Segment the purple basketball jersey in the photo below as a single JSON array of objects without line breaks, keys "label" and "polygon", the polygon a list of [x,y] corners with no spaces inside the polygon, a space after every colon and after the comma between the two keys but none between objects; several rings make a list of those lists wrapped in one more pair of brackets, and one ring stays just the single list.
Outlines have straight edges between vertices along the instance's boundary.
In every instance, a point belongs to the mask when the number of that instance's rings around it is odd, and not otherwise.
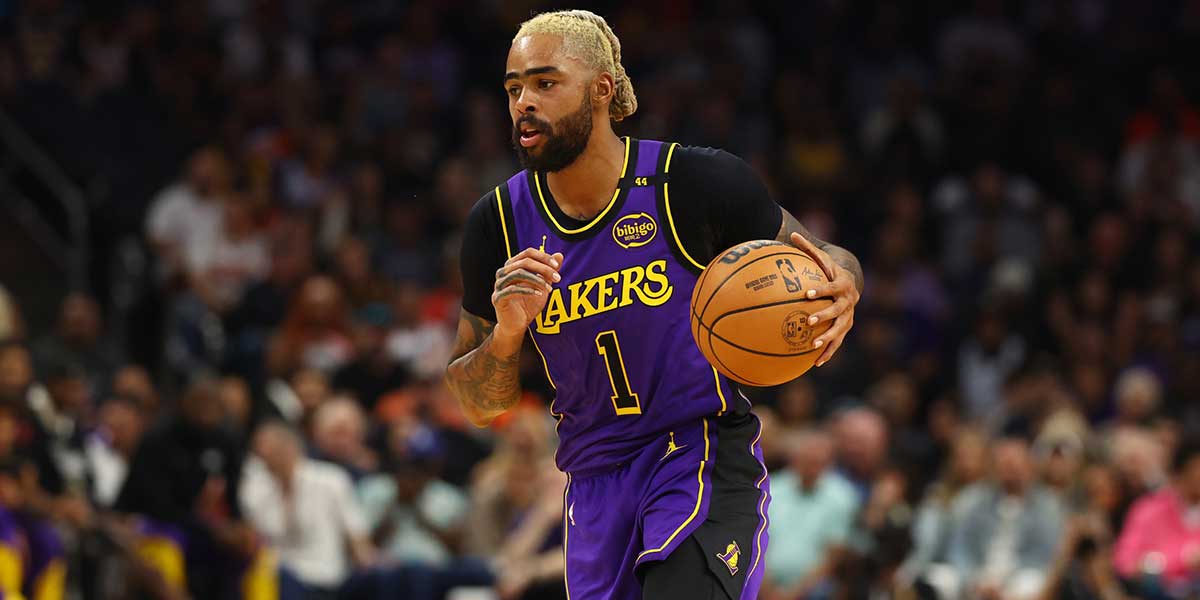
[{"label": "purple basketball jersey", "polygon": [[547,253],[562,252],[561,282],[555,285],[545,308],[529,328],[557,395],[550,409],[559,421],[560,446],[556,458],[559,468],[570,473],[608,468],[632,460],[648,443],[685,424],[730,410],[735,398],[731,389],[700,353],[690,333],[690,298],[698,275],[681,254],[669,212],[669,162],[672,148],[661,142],[626,138],[626,156],[621,179],[609,205],[586,226],[563,223],[549,210],[553,202],[543,173],[521,171],[496,190],[509,256],[527,247],[543,247]]}]

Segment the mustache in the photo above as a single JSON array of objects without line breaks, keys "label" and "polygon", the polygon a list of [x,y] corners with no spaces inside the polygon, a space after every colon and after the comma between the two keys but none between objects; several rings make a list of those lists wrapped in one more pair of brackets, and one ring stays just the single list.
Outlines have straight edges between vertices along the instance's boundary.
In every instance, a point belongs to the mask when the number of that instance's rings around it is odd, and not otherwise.
[{"label": "mustache", "polygon": [[550,123],[537,118],[531,115],[526,114],[518,119],[514,124],[513,131],[515,136],[519,136],[521,127],[526,124],[530,125],[539,132],[544,134],[552,131],[552,127]]}]

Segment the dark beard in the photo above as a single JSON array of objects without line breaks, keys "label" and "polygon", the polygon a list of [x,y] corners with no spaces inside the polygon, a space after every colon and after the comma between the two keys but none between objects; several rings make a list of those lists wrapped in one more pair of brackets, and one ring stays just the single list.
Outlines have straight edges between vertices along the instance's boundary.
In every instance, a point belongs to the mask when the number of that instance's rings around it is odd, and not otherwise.
[{"label": "dark beard", "polygon": [[[585,93],[581,106],[577,111],[564,117],[553,125],[529,115],[524,116],[515,123],[511,135],[512,142],[522,166],[533,171],[552,172],[559,171],[571,165],[582,153],[586,147],[592,130],[591,102]],[[531,154],[529,149],[520,145],[520,127],[528,123],[536,127],[544,138],[539,154],[535,156]]]}]

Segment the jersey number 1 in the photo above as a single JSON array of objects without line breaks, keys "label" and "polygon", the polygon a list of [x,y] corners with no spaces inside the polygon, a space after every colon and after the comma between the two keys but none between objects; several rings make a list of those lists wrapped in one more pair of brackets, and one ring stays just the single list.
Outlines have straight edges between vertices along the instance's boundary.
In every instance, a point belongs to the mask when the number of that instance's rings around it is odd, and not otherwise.
[{"label": "jersey number 1", "polygon": [[642,413],[638,395],[631,390],[616,334],[614,330],[607,330],[598,334],[595,341],[598,351],[605,361],[611,386],[613,391],[612,400],[615,411],[619,415],[636,415]]}]

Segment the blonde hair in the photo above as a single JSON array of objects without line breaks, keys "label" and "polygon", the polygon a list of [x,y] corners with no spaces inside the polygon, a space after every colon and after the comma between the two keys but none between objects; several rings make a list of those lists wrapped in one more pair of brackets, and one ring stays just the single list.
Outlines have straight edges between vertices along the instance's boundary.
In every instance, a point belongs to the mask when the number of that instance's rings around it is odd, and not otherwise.
[{"label": "blonde hair", "polygon": [[564,47],[569,55],[581,60],[593,68],[614,75],[615,89],[609,108],[610,119],[620,121],[636,112],[637,102],[632,83],[621,63],[621,49],[619,40],[603,17],[586,10],[563,10],[539,14],[522,23],[514,39],[533,34],[549,34],[561,36]]}]

